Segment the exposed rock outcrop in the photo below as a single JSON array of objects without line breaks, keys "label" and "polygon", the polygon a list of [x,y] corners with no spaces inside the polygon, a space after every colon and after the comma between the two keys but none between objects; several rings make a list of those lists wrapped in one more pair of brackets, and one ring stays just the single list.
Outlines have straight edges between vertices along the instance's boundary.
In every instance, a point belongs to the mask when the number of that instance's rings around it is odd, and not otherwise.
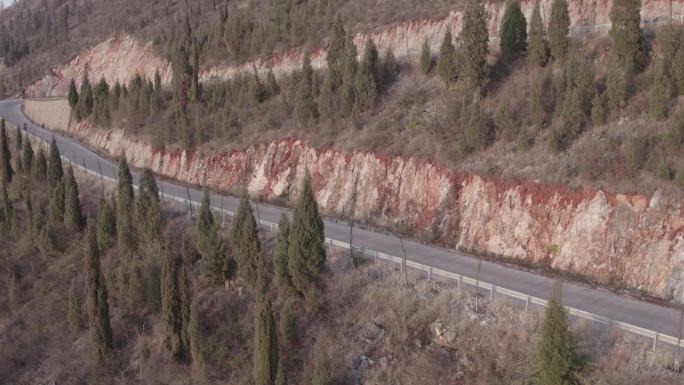
[{"label": "exposed rock outcrop", "polygon": [[193,184],[201,184],[205,175],[210,186],[225,190],[246,185],[251,195],[268,200],[295,198],[306,169],[311,172],[318,204],[326,211],[368,220],[380,226],[406,225],[416,236],[428,235],[437,242],[453,247],[459,246],[541,264],[587,276],[606,283],[614,283],[636,288],[684,303],[684,216],[681,205],[657,194],[650,196],[639,194],[615,194],[605,191],[572,191],[562,186],[549,186],[528,182],[511,182],[486,179],[475,175],[464,175],[433,163],[363,152],[342,152],[331,149],[315,149],[296,139],[251,146],[239,151],[208,154],[178,150],[156,150],[149,144],[126,136],[118,129],[105,130],[94,128],[87,122],[69,124],[67,103],[63,100],[26,102],[26,112],[34,121],[62,130],[93,147],[114,156],[125,150],[130,162],[137,167],[148,167],[160,174]]}]

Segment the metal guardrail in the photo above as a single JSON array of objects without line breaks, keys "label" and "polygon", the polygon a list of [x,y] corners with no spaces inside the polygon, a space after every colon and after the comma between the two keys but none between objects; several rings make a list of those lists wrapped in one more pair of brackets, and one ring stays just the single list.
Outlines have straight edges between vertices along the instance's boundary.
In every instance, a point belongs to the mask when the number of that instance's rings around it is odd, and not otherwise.
[{"label": "metal guardrail", "polygon": [[[456,281],[460,289],[465,283],[475,288],[478,292],[482,289],[488,291],[491,299],[497,294],[519,300],[525,301],[525,310],[529,309],[530,303],[544,308],[547,304],[547,300],[529,295],[456,273],[436,268],[413,261],[381,252],[357,246],[351,246],[353,252],[376,261],[385,261],[401,265],[402,270],[408,268],[427,273],[428,279],[432,279],[433,275]],[[684,341],[680,338],[671,336],[623,322],[614,320],[575,308],[564,306],[569,315],[595,322],[653,340],[652,348],[655,350],[660,342],[675,346],[684,347]],[[84,172],[111,183],[116,183],[116,179],[103,175],[97,171],[87,168],[84,159],[80,165],[76,159],[72,160],[61,154],[63,161]],[[179,203],[189,208],[193,207],[197,208],[201,204],[187,198],[165,193],[162,188],[160,192],[161,201],[168,200],[174,203]],[[333,247],[350,250],[350,243],[326,237],[325,243],[330,251]],[[278,224],[260,218],[257,223],[273,232],[277,232]],[[222,215],[234,216],[236,212],[223,208],[211,206],[212,211],[217,212]],[[43,139],[25,130],[24,134],[30,135],[36,141],[47,144]],[[134,190],[140,188],[134,184]]]}]

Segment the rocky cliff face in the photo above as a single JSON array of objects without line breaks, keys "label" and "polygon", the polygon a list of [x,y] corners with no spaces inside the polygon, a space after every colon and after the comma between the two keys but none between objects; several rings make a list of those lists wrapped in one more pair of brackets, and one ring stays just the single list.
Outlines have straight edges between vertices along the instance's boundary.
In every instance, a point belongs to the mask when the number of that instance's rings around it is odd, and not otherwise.
[{"label": "rocky cliff face", "polygon": [[326,212],[350,216],[382,226],[407,228],[415,234],[452,247],[461,247],[537,263],[587,276],[602,282],[619,284],[640,289],[659,296],[684,302],[684,216],[681,205],[656,194],[649,196],[638,194],[614,194],[604,191],[570,191],[561,186],[547,186],[529,182],[511,182],[485,179],[475,175],[463,175],[433,163],[361,152],[344,153],[330,149],[315,149],[296,139],[251,146],[240,151],[206,154],[176,150],[155,150],[147,143],[126,137],[121,129],[103,130],[94,128],[88,123],[69,123],[68,106],[64,100],[26,103],[26,111],[34,121],[62,130],[93,147],[116,157],[124,150],[132,165],[151,168],[157,173],[193,184],[201,184],[206,173],[208,185],[225,190],[245,185],[252,196],[268,200],[288,200],[295,196],[306,169],[311,172],[317,201]]},{"label": "rocky cliff face", "polygon": [[[103,76],[111,85],[116,81],[126,82],[137,73],[152,77],[156,69],[160,71],[163,83],[168,84],[171,80],[171,67],[168,61],[157,56],[148,44],[143,44],[128,35],[109,39],[78,55],[68,62],[56,68],[48,75],[27,90],[29,96],[62,96],[66,94],[68,83],[73,77],[78,83],[85,72],[93,82]],[[417,60],[423,42],[426,38],[432,50],[436,53],[446,30],[450,28],[454,37],[461,31],[462,13],[453,11],[444,18],[435,20],[413,20],[393,25],[379,31],[354,35],[354,40],[360,54],[367,39],[372,37],[381,53],[391,48],[398,60]],[[301,50],[294,49],[286,52],[281,52],[265,59],[261,58],[239,65],[221,65],[206,69],[200,73],[200,81],[205,82],[227,79],[241,73],[252,73],[256,71],[262,75],[272,69],[277,77],[287,74],[300,67],[303,59]],[[582,30],[581,26],[607,26],[610,22],[609,16],[612,0],[569,1],[569,9],[573,27]],[[654,0],[644,0],[642,6],[642,18],[646,20],[672,15],[684,15],[684,1]],[[495,44],[506,3],[498,0],[485,1],[489,21],[490,41]],[[326,47],[321,47],[311,52],[312,68],[317,69],[325,68]],[[522,0],[521,5],[526,17],[530,19],[534,0]],[[541,0],[541,7],[544,19],[548,19],[552,0]]]}]

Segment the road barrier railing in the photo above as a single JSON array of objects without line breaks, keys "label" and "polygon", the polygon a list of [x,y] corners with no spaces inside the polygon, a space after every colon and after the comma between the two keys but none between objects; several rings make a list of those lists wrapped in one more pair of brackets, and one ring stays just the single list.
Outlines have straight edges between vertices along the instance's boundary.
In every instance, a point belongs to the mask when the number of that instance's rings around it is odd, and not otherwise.
[{"label": "road barrier railing", "polygon": [[[330,251],[334,247],[345,250],[352,249],[352,253],[377,261],[385,261],[400,265],[402,269],[409,268],[426,273],[429,279],[436,275],[456,282],[461,289],[465,283],[473,287],[479,292],[483,290],[488,291],[490,299],[496,294],[524,301],[526,311],[531,304],[544,308],[547,304],[547,300],[529,295],[489,283],[478,279],[436,268],[400,257],[358,246],[351,246],[346,242],[326,237],[324,242]],[[639,336],[645,337],[653,341],[652,348],[656,349],[660,342],[675,346],[684,347],[684,341],[679,337],[671,336],[623,322],[611,319],[575,308],[565,306],[567,313],[575,317],[595,322]],[[110,183],[116,183],[116,179],[105,175],[88,167],[83,159],[80,164],[76,159],[70,159],[62,154],[62,160],[66,163],[70,163],[74,168],[82,171],[86,174]],[[162,188],[160,192],[161,200],[183,205],[187,208],[195,207],[195,213],[200,204],[186,197],[165,193]],[[274,233],[278,230],[278,224],[267,220],[259,219],[260,225]],[[219,207],[211,206],[212,212],[232,217],[236,214],[231,210]],[[47,142],[41,138],[26,131],[34,140],[46,144]],[[134,184],[134,190],[139,188]]]}]

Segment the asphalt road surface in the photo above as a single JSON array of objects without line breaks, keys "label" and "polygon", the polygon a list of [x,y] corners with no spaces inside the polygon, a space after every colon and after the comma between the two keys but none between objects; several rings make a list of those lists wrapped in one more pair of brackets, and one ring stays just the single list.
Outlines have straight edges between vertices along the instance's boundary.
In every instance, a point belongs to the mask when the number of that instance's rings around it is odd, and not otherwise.
[{"label": "asphalt road surface", "polygon": [[[679,336],[680,313],[678,309],[641,301],[637,299],[582,285],[564,282],[562,292],[565,305],[614,320],[623,322],[675,337]],[[26,124],[29,132],[47,141],[54,136],[63,156],[96,172],[101,168],[103,175],[115,178],[117,164],[82,145],[77,141],[46,130],[28,120],[21,110],[22,100],[0,101],[0,116],[15,124],[22,126]],[[557,282],[553,279],[543,276],[490,262],[483,261],[481,267],[480,280],[498,286],[539,298],[548,298]],[[404,239],[404,245],[409,260],[472,278],[476,277],[478,265],[478,258],[454,251],[425,245]],[[354,227],[354,245],[396,256],[403,256],[403,252],[398,238],[369,230]],[[163,185],[164,194],[186,199],[189,194],[192,201],[200,203],[202,196],[202,189],[194,188],[187,189],[185,185],[164,180]],[[326,237],[345,242],[349,240],[349,224],[324,219]],[[291,214],[290,209],[259,204],[259,219],[277,223],[282,213]],[[236,197],[224,196],[223,203],[225,209],[235,211],[240,203]],[[212,206],[221,208],[221,195],[211,194]],[[133,170],[134,184],[138,179],[138,174]]]}]

